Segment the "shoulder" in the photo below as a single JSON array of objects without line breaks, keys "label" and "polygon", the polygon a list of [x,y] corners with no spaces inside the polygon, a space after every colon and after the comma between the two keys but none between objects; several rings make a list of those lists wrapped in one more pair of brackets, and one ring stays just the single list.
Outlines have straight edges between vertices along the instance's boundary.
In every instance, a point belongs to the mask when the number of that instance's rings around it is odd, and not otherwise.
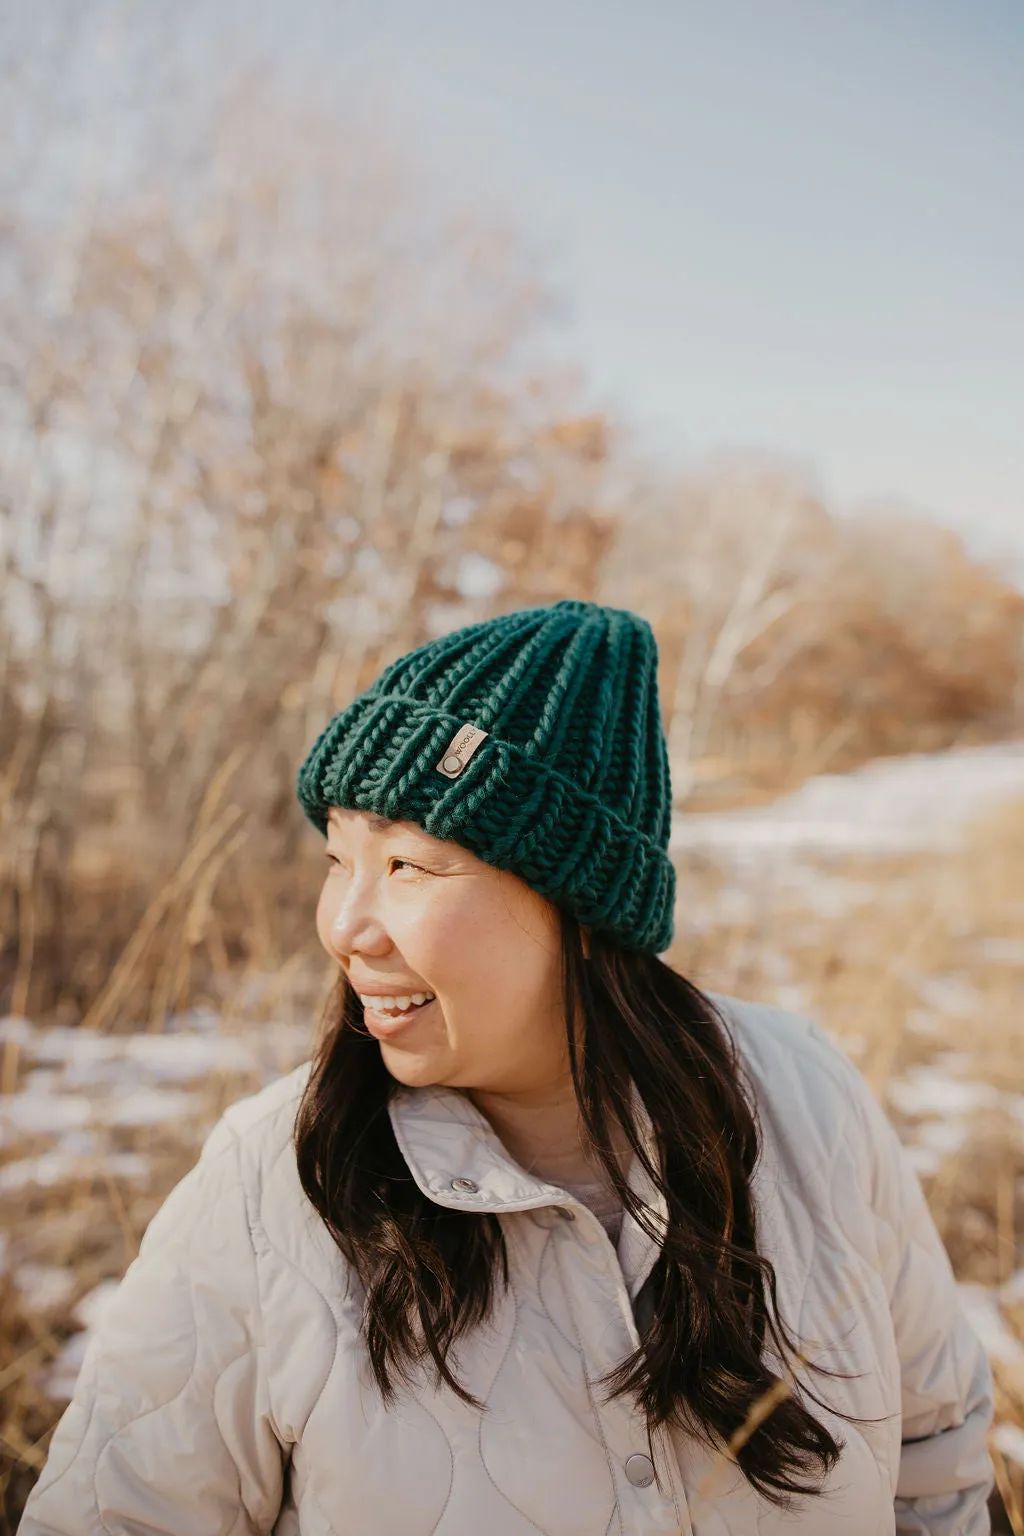
[{"label": "shoulder", "polygon": [[238,1101],[227,1108],[211,1134],[207,1147],[214,1153],[231,1142],[236,1143],[243,1163],[276,1155],[283,1145],[290,1143],[294,1130],[297,1111],[311,1071],[311,1063],[307,1061],[289,1073],[273,1081],[261,1090]]},{"label": "shoulder", "polygon": [[299,1188],[294,1139],[297,1114],[311,1071],[311,1062],[307,1062],[258,1091],[228,1106],[205,1142],[197,1168],[224,1168],[222,1176],[231,1180],[244,1198],[251,1222],[260,1222],[268,1212],[287,1213],[297,1200],[305,1204]]},{"label": "shoulder", "polygon": [[862,1149],[866,1172],[887,1132],[887,1122],[873,1092],[854,1063],[813,1017],[773,1005],[708,991],[706,995],[715,1006],[733,1039],[761,1120],[771,1128],[776,1138],[806,1153],[818,1148],[831,1158],[840,1145],[853,1152],[850,1137]]},{"label": "shoulder", "polygon": [[770,1092],[772,1088],[812,1084],[818,1090],[848,1096],[860,1074],[851,1060],[813,1017],[759,1001],[748,1000],[708,991],[707,996],[722,1016],[741,1055],[757,1078],[766,1080],[761,1083],[763,1091]]},{"label": "shoulder", "polygon": [[262,1204],[267,1172],[282,1161],[282,1152],[291,1148],[296,1114],[310,1068],[308,1063],[228,1107],[212,1128],[193,1167],[169,1193],[146,1230],[145,1244],[150,1249],[160,1242],[185,1239],[219,1219],[217,1213],[230,1208],[246,1213],[247,1223]]},{"label": "shoulder", "polygon": [[237,1198],[244,1205],[257,1262],[265,1274],[284,1265],[296,1285],[305,1279],[324,1295],[334,1295],[347,1286],[348,1269],[325,1224],[309,1200],[300,1178],[295,1141],[296,1118],[313,1066],[308,1061],[256,1093],[232,1104],[224,1113],[206,1142],[200,1162],[222,1158],[232,1166]]}]

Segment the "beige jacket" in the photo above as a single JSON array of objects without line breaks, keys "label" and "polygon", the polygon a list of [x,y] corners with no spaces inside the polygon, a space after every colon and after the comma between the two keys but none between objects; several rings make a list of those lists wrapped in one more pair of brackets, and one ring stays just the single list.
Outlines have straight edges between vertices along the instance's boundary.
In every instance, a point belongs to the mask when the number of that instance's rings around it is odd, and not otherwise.
[{"label": "beige jacket", "polygon": [[[832,1404],[888,1422],[859,1429],[825,1416],[846,1447],[822,1495],[783,1513],[757,1496],[738,1472],[682,1432],[660,1433],[649,1446],[642,1417],[623,1399],[604,1404],[593,1384],[639,1342],[631,1304],[656,1258],[656,1247],[626,1215],[616,1250],[593,1213],[559,1188],[520,1171],[465,1096],[451,1089],[401,1090],[391,1107],[395,1134],[412,1175],[427,1197],[445,1206],[498,1213],[507,1240],[512,1283],[489,1321],[460,1344],[456,1368],[486,1405],[482,1414],[425,1379],[388,1411],[369,1379],[360,1328],[360,1296],[341,1256],[300,1189],[291,1137],[306,1067],[228,1110],[197,1163],[160,1209],[96,1336],[19,1530],[25,1536],[482,1536],[644,1536],[678,1532],[690,1536],[888,1536],[895,1532],[987,1536],[992,1382],[984,1351],[961,1311],[949,1262],[897,1138],[860,1075],[814,1023],[770,1007],[718,997],[753,1074],[765,1141],[753,1182],[763,1246],[776,1265],[781,1315],[824,1363],[860,1373],[852,1382],[816,1376],[811,1383]],[[656,1205],[635,1164],[633,1186]]]}]

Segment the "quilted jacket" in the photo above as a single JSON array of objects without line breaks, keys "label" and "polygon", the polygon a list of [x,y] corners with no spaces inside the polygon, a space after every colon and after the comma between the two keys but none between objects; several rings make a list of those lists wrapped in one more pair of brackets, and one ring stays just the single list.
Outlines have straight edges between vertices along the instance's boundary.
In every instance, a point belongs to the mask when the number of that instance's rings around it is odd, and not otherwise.
[{"label": "quilted jacket", "polygon": [[[656,1257],[656,1246],[626,1214],[616,1250],[595,1215],[560,1188],[521,1171],[465,1095],[451,1089],[399,1090],[390,1110],[398,1145],[418,1186],[441,1206],[498,1213],[509,1251],[511,1288],[499,1291],[493,1316],[460,1341],[453,1364],[485,1406],[482,1413],[424,1375],[388,1409],[370,1380],[360,1333],[360,1290],[299,1185],[291,1133],[307,1066],[227,1110],[193,1168],[160,1209],[86,1354],[79,1380],[19,1527],[21,1536],[298,1536],[655,1536],[769,1536],[796,1531],[805,1536],[987,1536],[993,1472],[985,1441],[992,1414],[992,1380],[984,1351],[960,1309],[951,1267],[896,1135],[858,1071],[814,1022],[777,1009],[711,994],[724,1011],[754,1080],[764,1141],[753,1184],[763,1249],[776,1264],[781,1315],[821,1361],[857,1376],[806,1378],[830,1404],[883,1422],[858,1428],[808,1404],[846,1444],[823,1492],[782,1511],[755,1494],[732,1461],[719,1460],[683,1431],[660,1432],[649,1445],[642,1418],[628,1400],[603,1401],[594,1383],[638,1344],[633,1302]],[[649,1204],[657,1204],[635,1161],[629,1179]]]}]

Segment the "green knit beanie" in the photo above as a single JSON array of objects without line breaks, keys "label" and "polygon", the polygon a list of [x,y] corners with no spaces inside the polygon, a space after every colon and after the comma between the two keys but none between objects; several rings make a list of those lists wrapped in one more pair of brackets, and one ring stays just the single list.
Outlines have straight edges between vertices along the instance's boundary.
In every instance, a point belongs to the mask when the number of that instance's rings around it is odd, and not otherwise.
[{"label": "green knit beanie", "polygon": [[464,627],[421,645],[389,664],[373,684],[331,720],[311,748],[297,775],[297,796],[308,819],[325,834],[329,807],[348,807],[416,823],[437,839],[455,841],[497,868],[509,870],[583,923],[633,949],[661,954],[672,941],[676,876],[667,852],[671,817],[670,773],[657,691],[657,643],[649,623],[631,611],[566,598],[547,606],[519,610]]}]

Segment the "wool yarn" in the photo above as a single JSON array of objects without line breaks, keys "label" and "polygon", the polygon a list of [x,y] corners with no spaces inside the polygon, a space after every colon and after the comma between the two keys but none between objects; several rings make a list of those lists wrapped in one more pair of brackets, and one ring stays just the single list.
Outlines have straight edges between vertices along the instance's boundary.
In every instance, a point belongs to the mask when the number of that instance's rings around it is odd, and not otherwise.
[{"label": "wool yarn", "polygon": [[650,623],[632,611],[566,598],[545,606],[521,609],[460,628],[416,647],[394,661],[321,731],[298,771],[296,790],[305,815],[324,834],[332,805],[415,822],[437,839],[455,841],[488,863],[510,871],[586,925],[631,949],[661,954],[673,940],[676,875],[668,853],[671,817],[670,769],[658,698],[657,645]]}]

